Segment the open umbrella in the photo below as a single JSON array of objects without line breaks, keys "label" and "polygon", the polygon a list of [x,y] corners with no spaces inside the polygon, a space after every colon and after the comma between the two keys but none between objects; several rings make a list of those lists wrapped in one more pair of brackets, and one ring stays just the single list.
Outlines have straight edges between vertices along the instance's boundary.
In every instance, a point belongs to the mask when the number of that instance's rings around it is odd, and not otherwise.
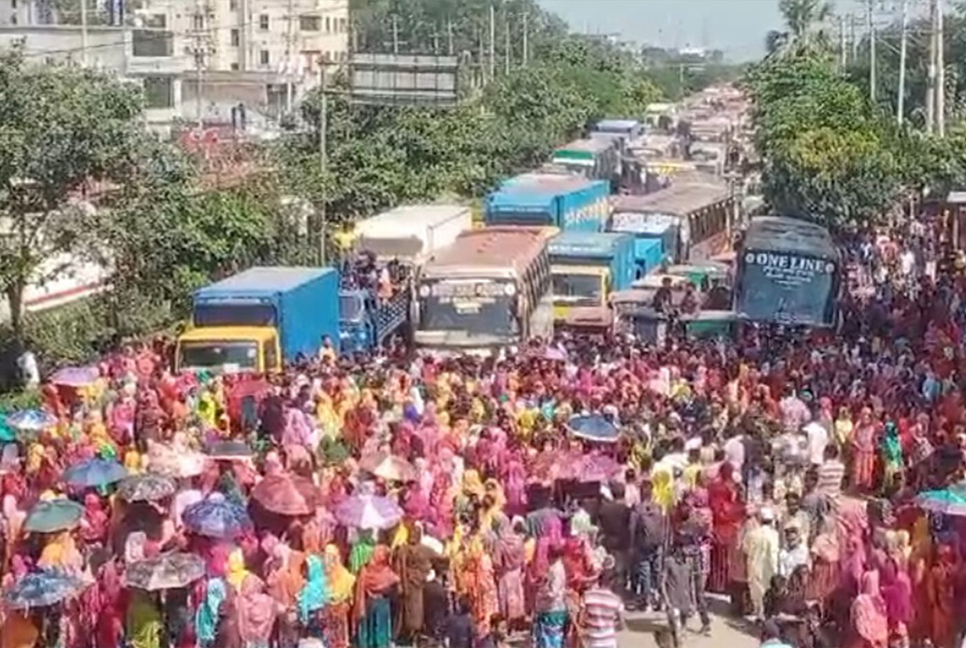
[{"label": "open umbrella", "polygon": [[29,512],[24,523],[24,530],[29,532],[46,533],[52,533],[71,529],[76,526],[83,515],[84,511],[82,506],[65,498],[58,498],[37,503]]},{"label": "open umbrella", "polygon": [[229,539],[234,538],[251,528],[252,524],[247,512],[244,508],[226,499],[223,494],[217,492],[210,495],[202,501],[187,507],[182,516],[185,527],[189,530],[197,534],[215,538]]},{"label": "open umbrella", "polygon": [[45,411],[37,409],[29,409],[27,410],[22,410],[6,416],[6,425],[13,428],[21,431],[34,432],[40,432],[57,424],[57,418],[53,415]]},{"label": "open umbrella", "polygon": [[73,486],[80,487],[97,487],[113,483],[124,479],[127,475],[127,470],[117,461],[96,458],[83,461],[68,467],[63,474],[64,481]]},{"label": "open umbrella", "polygon": [[619,435],[619,431],[617,427],[604,417],[598,414],[590,414],[588,415],[577,415],[570,418],[568,422],[568,426],[572,434],[577,437],[592,441],[610,443],[617,442]]},{"label": "open umbrella", "polygon": [[362,458],[359,467],[375,476],[389,481],[406,482],[413,481],[418,477],[415,468],[403,458],[383,452],[377,452]]},{"label": "open umbrella", "polygon": [[124,577],[124,586],[150,591],[155,591],[185,587],[205,575],[205,564],[203,559],[198,555],[180,552],[173,552],[152,558],[141,560],[127,566]]},{"label": "open umbrella", "polygon": [[128,477],[121,481],[118,488],[118,495],[123,499],[129,502],[144,501],[157,501],[173,495],[177,490],[174,481],[166,476],[150,473],[146,473]]},{"label": "open umbrella", "polygon": [[78,578],[55,571],[41,571],[28,574],[23,577],[4,593],[3,598],[6,605],[13,609],[27,609],[52,605],[56,604],[75,595],[86,587],[85,582]]},{"label": "open umbrella", "polygon": [[157,444],[150,450],[148,462],[148,468],[150,472],[174,478],[189,478],[202,474],[208,457],[204,454],[193,450],[173,447]]},{"label": "open umbrella", "polygon": [[335,517],[341,523],[347,526],[365,529],[386,529],[394,526],[403,518],[403,511],[396,503],[386,497],[362,494],[355,494],[342,501],[335,510]]},{"label": "open umbrella", "polygon": [[314,513],[318,505],[319,493],[311,481],[302,477],[280,474],[267,476],[258,483],[252,491],[251,498],[267,511],[281,515],[290,516],[310,515]]},{"label": "open umbrella", "polygon": [[52,384],[69,387],[78,388],[86,387],[96,382],[99,377],[99,371],[96,367],[86,366],[79,367],[65,367],[58,370],[50,376],[49,380]]},{"label": "open umbrella", "polygon": [[209,458],[217,460],[237,460],[250,458],[253,454],[252,449],[245,443],[241,441],[220,441],[212,444],[205,450]]},{"label": "open umbrella", "polygon": [[920,508],[932,512],[955,516],[966,516],[966,489],[959,487],[952,487],[947,489],[927,491],[921,493],[916,496],[915,501]]}]

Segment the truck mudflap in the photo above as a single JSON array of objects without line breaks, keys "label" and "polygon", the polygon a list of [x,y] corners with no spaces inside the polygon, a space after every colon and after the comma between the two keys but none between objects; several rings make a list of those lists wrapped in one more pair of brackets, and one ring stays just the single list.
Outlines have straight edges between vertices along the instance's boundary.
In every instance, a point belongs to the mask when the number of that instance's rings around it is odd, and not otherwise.
[{"label": "truck mudflap", "polygon": [[609,308],[603,306],[571,308],[564,319],[558,323],[557,328],[576,333],[604,333],[610,330],[613,320],[613,314]]}]

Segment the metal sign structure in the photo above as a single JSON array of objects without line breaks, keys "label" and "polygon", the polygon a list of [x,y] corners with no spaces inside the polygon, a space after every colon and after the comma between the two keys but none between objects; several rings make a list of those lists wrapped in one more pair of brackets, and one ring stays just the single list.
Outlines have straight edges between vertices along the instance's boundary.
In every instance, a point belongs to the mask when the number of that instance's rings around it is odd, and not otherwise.
[{"label": "metal sign structure", "polygon": [[350,58],[348,67],[351,98],[355,103],[397,106],[418,106],[455,107],[459,101],[459,56],[353,53]]}]

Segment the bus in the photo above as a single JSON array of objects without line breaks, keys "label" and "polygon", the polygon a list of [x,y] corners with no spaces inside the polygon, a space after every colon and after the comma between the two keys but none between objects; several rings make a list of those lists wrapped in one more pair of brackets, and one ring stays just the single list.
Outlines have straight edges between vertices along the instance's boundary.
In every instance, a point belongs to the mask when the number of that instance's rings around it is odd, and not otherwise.
[{"label": "bus", "polygon": [[842,263],[838,249],[827,229],[815,223],[797,218],[766,216],[752,219],[740,245],[736,260],[737,271],[733,297],[733,306],[740,319],[758,322],[825,327],[835,326],[837,316],[837,300],[842,282]]},{"label": "bus", "polygon": [[709,260],[718,255],[730,251],[729,223],[734,207],[734,198],[726,186],[704,182],[676,182],[668,187],[643,196],[618,196],[613,199],[612,231],[639,235],[658,227],[663,231],[668,224],[676,229],[676,243],[663,251],[664,255],[674,263]]},{"label": "bus", "polygon": [[494,355],[502,349],[519,345],[534,337],[549,339],[553,333],[552,281],[547,241],[560,231],[555,228],[496,226],[464,232],[449,246],[443,249],[423,267],[417,287],[415,345],[417,349],[447,356],[459,354]]}]

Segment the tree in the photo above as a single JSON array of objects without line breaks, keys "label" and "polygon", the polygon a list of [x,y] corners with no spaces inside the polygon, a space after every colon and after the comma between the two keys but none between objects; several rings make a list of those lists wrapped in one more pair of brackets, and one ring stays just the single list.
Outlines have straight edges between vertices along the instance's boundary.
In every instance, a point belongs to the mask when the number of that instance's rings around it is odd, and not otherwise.
[{"label": "tree", "polygon": [[66,66],[28,64],[19,48],[0,53],[0,211],[10,224],[0,240],[0,288],[9,300],[14,336],[21,338],[23,292],[30,281],[45,282],[55,278],[74,255],[90,249],[89,230],[84,223],[89,208],[83,206],[86,190],[95,184],[102,186],[126,182],[144,140],[139,123],[142,106],[140,91],[95,70]]}]

